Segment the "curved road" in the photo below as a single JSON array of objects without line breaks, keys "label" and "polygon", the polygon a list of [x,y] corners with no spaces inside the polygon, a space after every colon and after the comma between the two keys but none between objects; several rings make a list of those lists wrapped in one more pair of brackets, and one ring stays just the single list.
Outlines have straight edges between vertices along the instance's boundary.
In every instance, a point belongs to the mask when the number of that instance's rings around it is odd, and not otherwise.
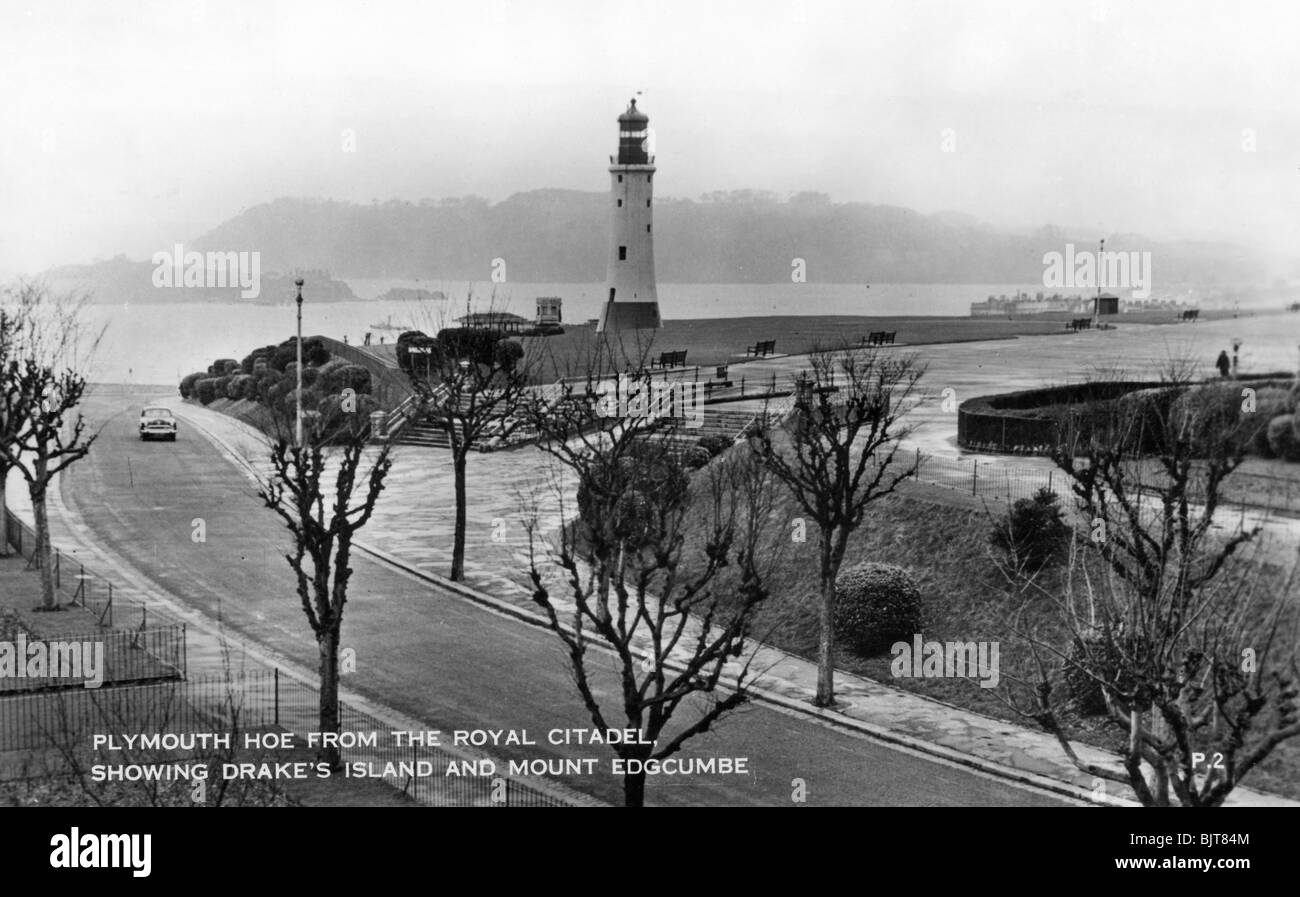
[{"label": "curved road", "polygon": [[[84,412],[101,433],[89,456],[62,478],[63,497],[99,546],[181,601],[311,670],[316,664],[315,644],[294,592],[290,570],[281,556],[288,547],[288,533],[254,495],[247,477],[182,420],[179,441],[140,443],[134,430],[144,394],[134,398],[107,394],[88,398]],[[496,613],[362,555],[354,555],[354,573],[343,629],[343,645],[356,650],[357,671],[345,677],[346,687],[442,730],[524,728],[535,734],[557,727],[591,728],[553,634]],[[793,779],[806,782],[808,804],[921,806],[1064,805],[1062,800],[761,705],[750,704],[689,744],[682,756],[741,756],[749,758],[753,775],[651,779],[646,802],[661,805],[790,805]],[[621,803],[621,781],[603,772],[594,777],[557,777],[567,785],[613,803]],[[613,756],[600,750],[541,746],[524,750],[496,748],[493,755],[507,758]],[[193,519],[206,522],[206,543],[191,541]]]}]

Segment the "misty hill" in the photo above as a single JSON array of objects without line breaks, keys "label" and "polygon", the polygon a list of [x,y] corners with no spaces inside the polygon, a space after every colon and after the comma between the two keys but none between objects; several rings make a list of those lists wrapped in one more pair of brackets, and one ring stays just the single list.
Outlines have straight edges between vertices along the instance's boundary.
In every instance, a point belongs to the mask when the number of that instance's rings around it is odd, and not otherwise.
[{"label": "misty hill", "polygon": [[[794,259],[804,259],[808,283],[1037,283],[1043,276],[1043,254],[1073,242],[1077,251],[1096,249],[1096,234],[1074,234],[1050,226],[1031,233],[1007,233],[960,213],[921,214],[908,209],[860,203],[834,203],[824,194],[800,194],[783,201],[771,193],[749,190],[709,194],[698,199],[656,199],[655,218],[656,271],[659,281],[690,283],[789,283]],[[338,201],[283,198],[250,208],[184,246],[199,251],[260,251],[262,272],[325,268],[342,278],[488,281],[495,258],[503,258],[511,282],[596,283],[605,279],[609,210],[607,193],[546,189],[516,194],[495,205],[479,197],[359,204]],[[1221,243],[1157,242],[1135,235],[1107,235],[1107,250],[1151,252],[1156,293],[1176,284],[1239,285],[1256,282],[1262,266],[1239,247]],[[95,289],[99,301],[113,301],[148,281],[149,264],[120,258],[87,266],[66,266],[50,274]],[[182,289],[157,298],[191,300]]]},{"label": "misty hill", "polygon": [[[792,259],[804,258],[809,282],[852,283],[889,282],[1010,283],[1039,281],[1044,251],[1060,250],[1071,239],[1079,250],[1096,248],[1096,234],[1068,234],[1050,227],[1028,235],[1003,233],[964,214],[944,213],[928,216],[903,208],[856,203],[833,203],[825,194],[799,194],[783,202],[771,193],[749,190],[707,194],[698,200],[658,198],[655,210],[655,245],[657,278],[665,282],[716,283],[790,282]],[[342,277],[465,280],[488,280],[493,258],[505,258],[511,282],[601,282],[605,276],[609,207],[608,193],[545,189],[516,194],[494,205],[478,197],[366,204],[284,198],[249,209],[194,242],[201,249],[260,248],[266,268],[327,267]],[[1158,243],[1138,236],[1110,235],[1107,249],[1151,251],[1157,279],[1164,283],[1238,283],[1255,280],[1253,262],[1237,247],[1225,244]]]}]

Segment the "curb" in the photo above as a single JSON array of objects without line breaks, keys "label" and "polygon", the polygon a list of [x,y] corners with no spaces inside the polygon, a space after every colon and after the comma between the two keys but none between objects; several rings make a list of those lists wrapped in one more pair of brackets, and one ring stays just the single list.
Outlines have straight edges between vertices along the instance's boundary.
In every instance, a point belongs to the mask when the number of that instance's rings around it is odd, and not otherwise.
[{"label": "curb", "polygon": [[[752,698],[800,715],[815,719],[832,726],[865,735],[876,740],[978,771],[994,777],[1096,805],[1111,806],[1136,806],[1136,801],[1107,797],[1100,801],[1088,790],[1033,773],[1023,772],[949,748],[919,739],[777,694],[756,683],[748,688]],[[533,626],[550,631],[549,623],[542,615],[426,570],[421,569],[365,542],[354,540],[353,546],[369,556],[456,595]],[[191,424],[256,482],[257,471],[221,438],[191,418]],[[734,678],[727,681],[734,687]]]},{"label": "curb", "polygon": [[[831,726],[865,735],[877,740],[1020,784],[1100,806],[1138,806],[1137,801],[1108,797],[1100,801],[1088,790],[1034,773],[1023,772],[955,750],[803,702],[772,691],[759,680],[746,688],[752,699],[779,707],[786,711],[816,719]],[[549,623],[543,616],[410,564],[380,549],[355,541],[352,546],[382,562],[398,568],[411,575],[500,613],[545,630],[550,631]],[[725,677],[726,684],[735,687],[734,678]]]},{"label": "curb", "polygon": [[[757,677],[747,690],[751,698],[788,712],[817,720],[827,725],[859,734],[887,744],[1021,785],[1083,802],[1092,806],[1138,807],[1141,803],[1131,798],[1104,795],[1099,797],[1091,790],[1036,773],[1022,771],[967,753],[902,733],[774,692]],[[550,631],[549,621],[540,614],[408,563],[383,550],[355,540],[353,546],[373,558],[463,598],[533,626]],[[222,439],[191,419],[191,423],[255,481],[257,472]],[[723,681],[735,690],[735,678],[727,677]]]}]

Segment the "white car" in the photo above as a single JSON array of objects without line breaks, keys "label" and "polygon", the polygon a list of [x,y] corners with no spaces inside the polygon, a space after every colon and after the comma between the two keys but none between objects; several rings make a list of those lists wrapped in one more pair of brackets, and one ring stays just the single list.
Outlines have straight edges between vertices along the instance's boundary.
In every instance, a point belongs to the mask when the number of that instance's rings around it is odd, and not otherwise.
[{"label": "white car", "polygon": [[141,411],[139,426],[139,432],[141,440],[160,438],[175,441],[177,436],[177,422],[170,410],[162,407],[147,407]]}]

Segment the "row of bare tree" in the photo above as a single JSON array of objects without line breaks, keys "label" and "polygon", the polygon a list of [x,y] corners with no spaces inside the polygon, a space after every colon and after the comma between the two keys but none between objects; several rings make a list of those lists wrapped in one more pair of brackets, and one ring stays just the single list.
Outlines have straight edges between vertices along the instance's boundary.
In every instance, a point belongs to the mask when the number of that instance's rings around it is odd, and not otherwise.
[{"label": "row of bare tree", "polygon": [[42,610],[57,609],[47,503],[48,490],[57,475],[87,454],[95,437],[87,432],[85,422],[78,410],[88,382],[81,371],[99,339],[80,326],[78,313],[85,299],[53,295],[38,282],[23,281],[0,292],[0,556],[9,554],[6,520],[5,485],[11,470],[19,470],[26,484],[33,508],[36,538],[34,557],[41,574]]},{"label": "row of bare tree", "polygon": [[[680,460],[691,432],[664,418],[608,416],[599,409],[606,382],[621,372],[648,390],[649,345],[591,344],[555,389],[530,386],[539,358],[495,353],[491,362],[448,355],[413,378],[419,415],[445,429],[451,442],[456,501],[452,579],[464,578],[467,459],[484,442],[527,427],[554,468],[551,483],[577,482],[576,496],[556,485],[560,519],[553,539],[543,538],[539,501],[520,498],[529,538],[528,573],[535,601],[568,657],[579,696],[595,727],[640,729],[646,742],[612,746],[623,759],[664,760],[748,699],[756,672],[752,667],[760,609],[772,600],[771,573],[789,548],[788,528],[772,525],[775,507],[790,499],[818,533],[818,707],[835,704],[835,582],[855,534],[873,525],[872,504],[898,492],[916,473],[917,455],[900,450],[923,369],[913,356],[891,349],[848,347],[815,351],[795,383],[790,414],[759,414],[745,437],[694,475]],[[1250,418],[1226,416],[1183,375],[1170,374],[1166,388],[1180,400],[1115,404],[1111,425],[1063,432],[1053,460],[1068,475],[1082,532],[1073,543],[1069,576],[1050,579],[1007,564],[1008,626],[1032,661],[1030,673],[1008,676],[1007,704],[1057,737],[1066,756],[1096,778],[1124,783],[1147,805],[1220,805],[1238,783],[1300,729],[1297,709],[1296,614],[1280,594],[1262,594],[1257,565],[1243,554],[1258,532],[1222,519],[1221,485],[1240,464]],[[297,445],[288,421],[269,435],[270,470],[258,492],[292,535],[286,560],[297,578],[296,596],[319,644],[321,731],[338,731],[339,647],[356,533],[370,521],[393,467],[392,442],[374,439],[356,414],[326,433],[317,417]],[[44,496],[52,475],[85,454],[93,440],[74,411],[85,387],[58,335],[75,331],[42,318],[40,291],[6,292],[0,351],[4,371],[0,463],[25,471],[49,568]],[[1081,760],[1077,746],[1087,732],[1074,708],[1080,681],[1094,685],[1124,746],[1122,771]],[[646,779],[641,771],[623,781],[626,805],[643,805]]]}]

